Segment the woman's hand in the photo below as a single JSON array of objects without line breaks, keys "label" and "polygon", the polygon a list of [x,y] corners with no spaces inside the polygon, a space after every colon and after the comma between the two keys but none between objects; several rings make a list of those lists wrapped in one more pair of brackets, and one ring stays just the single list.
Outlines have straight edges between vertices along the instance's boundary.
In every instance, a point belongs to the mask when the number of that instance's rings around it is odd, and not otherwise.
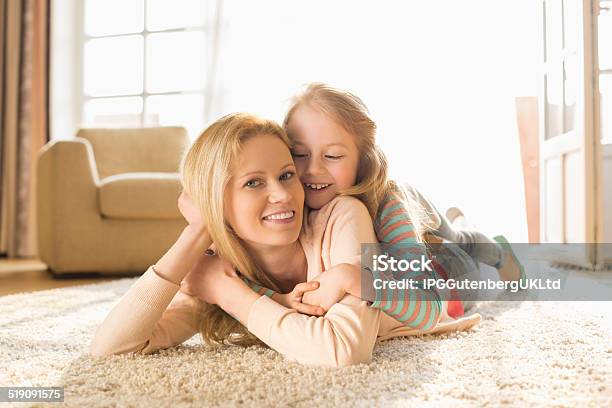
[{"label": "woman's hand", "polygon": [[319,306],[302,303],[303,294],[305,293],[319,288],[320,283],[314,280],[309,282],[303,282],[296,285],[292,291],[286,294],[274,293],[272,299],[278,303],[288,308],[297,310],[298,312],[311,315],[321,315],[325,313],[325,310]]},{"label": "woman's hand", "polygon": [[311,282],[315,281],[319,282],[319,288],[305,293],[302,298],[302,303],[322,307],[326,312],[335,304],[342,300],[347,293],[359,297],[358,289],[360,286],[360,280],[359,269],[356,265],[343,264],[339,264],[315,277]]},{"label": "woman's hand", "polygon": [[194,203],[190,196],[184,188],[178,199],[178,206],[179,210],[190,226],[198,228],[206,228],[206,225],[203,219],[199,209]]},{"label": "woman's hand", "polygon": [[228,294],[228,287],[232,284],[234,280],[240,280],[232,264],[217,255],[202,255],[197,263],[182,281],[180,290],[205,302],[211,304],[219,304],[222,297]]}]

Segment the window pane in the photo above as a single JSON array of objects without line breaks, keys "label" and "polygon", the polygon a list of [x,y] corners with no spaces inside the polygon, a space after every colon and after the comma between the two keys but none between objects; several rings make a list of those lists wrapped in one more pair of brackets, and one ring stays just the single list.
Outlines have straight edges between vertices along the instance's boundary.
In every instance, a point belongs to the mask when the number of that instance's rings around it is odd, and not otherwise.
[{"label": "window pane", "polygon": [[600,112],[601,135],[602,143],[612,143],[612,75],[600,75],[600,79],[599,84],[601,97],[600,102],[601,109]]},{"label": "window pane", "polygon": [[151,96],[146,99],[146,117],[149,125],[176,125],[185,126],[191,138],[195,138],[203,130],[204,122],[204,97],[200,94],[192,95],[161,95]]},{"label": "window pane", "polygon": [[561,1],[545,1],[545,22],[546,28],[545,32],[546,40],[546,61],[551,61],[551,60],[559,57],[562,49],[563,34],[562,25],[563,20],[562,3]]},{"label": "window pane", "polygon": [[144,0],[86,0],[85,7],[85,31],[88,35],[95,36],[133,33],[142,31],[144,24]]},{"label": "window pane", "polygon": [[141,117],[143,106],[143,102],[141,97],[125,97],[121,98],[113,98],[93,99],[85,103],[84,111],[85,125],[123,125],[127,126],[134,125],[136,126],[141,124]]},{"label": "window pane", "polygon": [[575,119],[574,117],[576,112],[576,89],[578,78],[577,54],[574,52],[566,57],[565,61],[563,63],[564,71],[564,84],[565,88],[564,101],[564,132],[568,132],[574,129],[575,125],[574,123]]},{"label": "window pane", "polygon": [[546,101],[545,106],[546,112],[546,139],[548,139],[559,135],[563,133],[564,125],[564,120],[563,116],[564,111],[563,90],[564,85],[563,76],[563,66],[560,62],[555,64],[551,64],[546,76]]},{"label": "window pane", "polygon": [[[598,29],[599,33],[598,37],[599,59],[599,65],[600,69],[612,69],[612,9],[602,9],[598,21]],[[612,8],[612,2],[607,2],[606,5]],[[605,4],[602,1],[602,6]]]},{"label": "window pane", "polygon": [[206,1],[202,0],[180,0],[176,1],[160,0],[147,0],[147,29],[151,31],[182,27],[200,26],[204,24],[205,20],[205,7]]},{"label": "window pane", "polygon": [[205,44],[203,31],[192,31],[190,32],[180,32],[152,34],[147,37],[147,91],[152,93],[173,91],[203,89],[205,77]]},{"label": "window pane", "polygon": [[143,40],[141,35],[131,36],[96,39],[88,41],[85,46],[84,90],[86,95],[97,96],[104,96],[134,94],[141,93],[143,86]]},{"label": "window pane", "polygon": [[578,46],[579,30],[581,26],[580,18],[582,14],[582,9],[581,11],[582,4],[575,1],[565,1],[562,3],[563,13],[564,48],[568,49],[571,51],[576,51]]}]

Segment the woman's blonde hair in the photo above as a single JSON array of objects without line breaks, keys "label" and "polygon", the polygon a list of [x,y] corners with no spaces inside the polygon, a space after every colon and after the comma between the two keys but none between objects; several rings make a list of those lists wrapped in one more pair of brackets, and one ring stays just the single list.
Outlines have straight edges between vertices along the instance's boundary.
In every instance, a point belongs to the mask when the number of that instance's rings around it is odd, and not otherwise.
[{"label": "woman's blonde hair", "polygon": [[288,130],[288,125],[293,114],[300,105],[306,104],[318,110],[329,117],[354,136],[359,155],[359,160],[357,178],[355,185],[339,194],[353,196],[361,200],[367,208],[372,220],[376,222],[379,210],[386,198],[393,194],[403,201],[416,231],[417,239],[421,240],[427,224],[426,220],[427,216],[424,209],[403,186],[390,179],[388,175],[388,163],[386,157],[375,141],[377,127],[366,106],[360,98],[350,92],[332,87],[323,83],[316,82],[305,85],[292,99],[283,124],[291,140],[291,134]]},{"label": "woman's blonde hair", "polygon": [[[220,118],[208,127],[195,141],[183,156],[180,169],[182,183],[207,223],[207,227],[218,254],[233,265],[244,277],[279,292],[277,285],[252,261],[240,239],[226,221],[224,210],[224,196],[226,187],[231,176],[232,166],[239,154],[245,141],[253,136],[265,134],[277,136],[289,147],[290,143],[283,129],[275,122],[244,113],[234,113]],[[220,344],[227,343],[239,345],[262,344],[243,325],[217,306],[200,301],[200,330],[203,340],[208,344]]]}]

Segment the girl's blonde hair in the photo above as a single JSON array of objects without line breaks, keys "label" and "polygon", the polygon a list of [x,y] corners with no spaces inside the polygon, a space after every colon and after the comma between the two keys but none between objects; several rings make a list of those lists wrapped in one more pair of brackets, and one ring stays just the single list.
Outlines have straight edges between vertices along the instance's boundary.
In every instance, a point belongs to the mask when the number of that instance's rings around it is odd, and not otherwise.
[{"label": "girl's blonde hair", "polygon": [[422,240],[423,235],[427,226],[427,216],[424,209],[403,186],[390,179],[388,175],[388,163],[385,155],[376,143],[376,125],[363,101],[353,93],[332,87],[323,83],[316,82],[305,85],[293,98],[282,125],[291,140],[291,135],[288,131],[288,125],[292,115],[300,105],[307,104],[328,116],[355,137],[355,141],[359,154],[359,163],[356,184],[350,188],[340,192],[340,194],[353,196],[361,200],[367,208],[372,220],[376,222],[378,213],[382,204],[386,198],[393,194],[403,201],[415,229],[418,240]]},{"label": "girl's blonde hair", "polygon": [[[252,261],[241,240],[226,221],[224,210],[224,196],[226,187],[231,176],[232,167],[246,140],[254,136],[263,134],[277,136],[289,147],[290,143],[283,129],[274,121],[262,119],[252,115],[243,113],[234,113],[221,118],[208,127],[195,141],[186,152],[182,159],[180,170],[183,187],[190,195],[195,205],[199,208],[219,256],[230,262],[245,277],[278,292],[280,288]],[[240,345],[263,344],[249,332],[243,325],[217,306],[200,301],[199,325],[203,340],[208,344],[220,344],[227,343]]]}]

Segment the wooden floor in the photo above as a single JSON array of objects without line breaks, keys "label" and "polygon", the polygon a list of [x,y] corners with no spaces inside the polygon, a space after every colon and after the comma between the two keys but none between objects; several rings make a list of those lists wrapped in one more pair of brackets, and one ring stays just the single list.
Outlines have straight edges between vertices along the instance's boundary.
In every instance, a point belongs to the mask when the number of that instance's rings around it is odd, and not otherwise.
[{"label": "wooden floor", "polygon": [[122,276],[116,277],[84,277],[56,278],[47,268],[46,264],[36,259],[12,259],[0,258],[0,296],[24,292],[29,292],[57,288],[80,285],[104,282],[122,278]]}]

